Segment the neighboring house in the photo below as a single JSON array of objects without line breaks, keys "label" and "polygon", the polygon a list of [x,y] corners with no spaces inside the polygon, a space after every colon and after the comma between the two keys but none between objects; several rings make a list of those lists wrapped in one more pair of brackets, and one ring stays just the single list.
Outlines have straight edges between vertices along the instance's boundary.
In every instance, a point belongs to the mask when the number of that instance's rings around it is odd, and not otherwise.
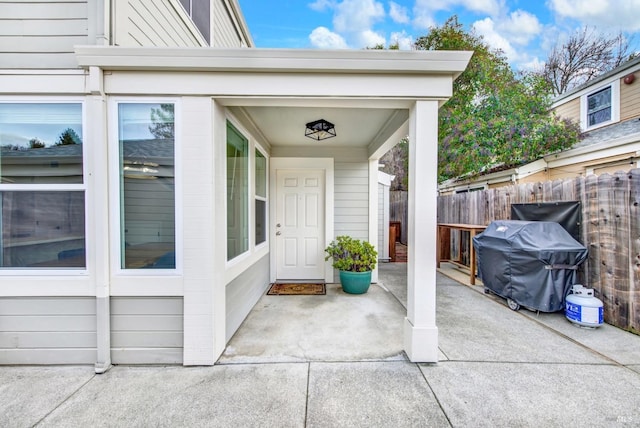
[{"label": "neighboring house", "polygon": [[514,168],[495,167],[471,179],[458,178],[445,181],[439,185],[439,194],[445,194],[485,189],[513,184],[570,178],[592,174],[614,173],[621,170],[626,171],[640,166],[640,58],[636,58],[580,87],[558,97],[552,105],[552,111],[560,117],[571,119],[579,123],[584,138],[571,148]]},{"label": "neighboring house", "polygon": [[[378,243],[378,159],[404,136],[410,135],[410,181],[408,307],[404,331],[405,349],[411,361],[438,361],[437,327],[435,323],[435,265],[437,124],[439,106],[451,96],[453,80],[467,67],[471,52],[330,51],[251,48],[251,38],[236,0],[124,0],[23,2],[0,0],[0,147],[1,242],[0,273],[0,364],[95,364],[96,373],[106,371],[112,363],[213,365],[247,314],[273,281],[334,281],[334,271],[324,259],[324,248],[336,235],[347,234]],[[321,118],[333,123],[338,136],[318,141],[305,137],[305,125]],[[55,146],[63,134],[78,136],[74,144]]]}]

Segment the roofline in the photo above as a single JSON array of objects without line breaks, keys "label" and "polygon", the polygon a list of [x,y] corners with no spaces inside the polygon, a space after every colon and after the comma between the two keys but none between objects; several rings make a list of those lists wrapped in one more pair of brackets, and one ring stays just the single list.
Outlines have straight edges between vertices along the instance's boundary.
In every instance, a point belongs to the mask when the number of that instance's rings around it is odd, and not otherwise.
[{"label": "roofline", "polygon": [[88,68],[94,66],[106,70],[193,71],[277,72],[320,73],[344,74],[348,73],[386,74],[440,74],[451,75],[455,78],[464,71],[473,53],[469,51],[409,51],[387,50],[333,50],[299,49],[235,48],[185,48],[97,46],[75,46],[75,52],[79,67]]},{"label": "roofline", "polygon": [[552,109],[572,98],[579,93],[589,88],[597,85],[615,76],[627,73],[629,69],[633,68],[637,66],[637,70],[640,69],[640,57],[638,57],[626,62],[615,68],[567,92],[556,97],[553,101]]}]

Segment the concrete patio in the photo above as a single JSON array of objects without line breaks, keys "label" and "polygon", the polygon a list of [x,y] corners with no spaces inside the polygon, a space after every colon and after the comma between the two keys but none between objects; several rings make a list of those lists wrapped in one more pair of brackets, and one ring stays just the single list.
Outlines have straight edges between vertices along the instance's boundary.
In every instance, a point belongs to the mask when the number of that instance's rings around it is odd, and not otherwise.
[{"label": "concrete patio", "polygon": [[579,328],[568,322],[561,313],[538,314],[524,310],[512,312],[500,298],[483,294],[481,286],[470,287],[450,277],[465,279],[446,265],[437,276],[437,322],[439,330],[440,363],[436,364],[415,364],[408,361],[402,349],[403,320],[406,297],[406,264],[380,264],[380,285],[373,285],[367,295],[346,296],[337,285],[329,285],[326,296],[263,296],[228,346],[217,365],[209,367],[116,366],[103,375],[95,375],[92,367],[0,367],[0,427],[62,426],[69,427],[102,426],[333,427],[507,427],[574,426],[607,427],[640,425],[640,337],[607,325],[594,329]]}]

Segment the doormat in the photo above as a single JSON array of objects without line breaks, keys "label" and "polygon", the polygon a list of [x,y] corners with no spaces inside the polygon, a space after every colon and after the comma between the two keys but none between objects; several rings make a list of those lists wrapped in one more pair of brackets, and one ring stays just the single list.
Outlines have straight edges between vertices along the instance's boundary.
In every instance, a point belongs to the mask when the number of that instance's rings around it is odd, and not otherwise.
[{"label": "doormat", "polygon": [[267,295],[326,295],[326,288],[324,283],[273,283],[270,288]]}]

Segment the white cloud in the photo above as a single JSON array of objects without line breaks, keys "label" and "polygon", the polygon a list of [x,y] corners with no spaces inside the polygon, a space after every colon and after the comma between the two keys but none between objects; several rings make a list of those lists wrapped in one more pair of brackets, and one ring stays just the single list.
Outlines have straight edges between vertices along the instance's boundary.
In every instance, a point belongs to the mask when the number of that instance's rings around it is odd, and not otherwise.
[{"label": "white cloud", "polygon": [[414,42],[413,38],[404,31],[400,32],[395,32],[391,34],[389,44],[398,44],[400,50],[412,50]]},{"label": "white cloud", "polygon": [[314,2],[309,4],[308,6],[313,10],[321,12],[331,8],[334,6],[334,1],[330,0],[315,0]]},{"label": "white cloud", "polygon": [[344,0],[336,6],[333,20],[334,30],[340,33],[358,33],[371,29],[374,23],[384,19],[385,13],[383,5],[375,0]]},{"label": "white cloud", "polygon": [[358,46],[367,47],[373,47],[377,45],[386,45],[386,40],[384,36],[371,30],[364,30],[358,34],[354,37]]},{"label": "white cloud", "polygon": [[517,56],[517,51],[512,46],[510,42],[497,31],[494,21],[490,18],[485,18],[485,19],[477,21],[471,26],[478,34],[483,36],[486,43],[494,49],[499,49],[511,60],[515,60]]},{"label": "white cloud", "polygon": [[455,8],[461,8],[479,14],[484,14],[495,17],[499,15],[503,8],[504,1],[500,0],[416,0],[413,11],[414,15],[414,24],[419,28],[427,29],[435,24],[434,15],[440,11],[451,11]]},{"label": "white cloud", "polygon": [[310,41],[312,46],[316,48],[325,49],[344,49],[348,48],[347,44],[343,37],[336,33],[331,31],[328,28],[320,26],[313,30],[309,36]]},{"label": "white cloud", "polygon": [[640,0],[548,0],[549,8],[561,18],[565,18],[577,20],[582,24],[595,26],[602,30],[608,28],[617,31],[636,31],[640,30],[640,21],[639,17],[640,5]]},{"label": "white cloud", "polygon": [[400,5],[392,1],[389,4],[389,15],[394,22],[401,24],[406,24],[410,21],[407,8]]},{"label": "white cloud", "polygon": [[517,10],[509,14],[508,18],[499,21],[498,27],[498,31],[506,33],[507,36],[512,43],[521,45],[525,45],[541,33],[542,26],[537,17],[525,11]]}]

